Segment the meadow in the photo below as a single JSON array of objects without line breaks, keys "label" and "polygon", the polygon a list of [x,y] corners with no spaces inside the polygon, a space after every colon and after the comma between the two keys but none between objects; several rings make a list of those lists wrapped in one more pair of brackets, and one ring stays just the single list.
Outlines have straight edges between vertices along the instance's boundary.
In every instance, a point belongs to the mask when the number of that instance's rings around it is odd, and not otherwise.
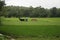
[{"label": "meadow", "polygon": [[[21,22],[19,19],[20,18],[3,18],[2,24],[3,23],[5,25],[60,25],[60,18],[28,18],[28,19],[27,23],[26,21]],[[30,21],[33,19],[37,19],[37,21]]]},{"label": "meadow", "polygon": [[[60,39],[60,18],[28,18],[28,19],[27,23],[26,21],[22,22],[17,18],[3,18],[2,23],[3,24],[0,28],[0,32],[6,35],[9,35],[13,37],[18,37],[18,39],[17,40],[21,39],[22,40],[26,40],[24,39],[29,40],[45,40],[43,39],[49,40],[60,40],[59,37]],[[37,21],[31,21],[31,19],[37,19]],[[51,39],[51,38],[52,38],[53,39]],[[57,39],[57,38],[58,38],[59,39]]]}]

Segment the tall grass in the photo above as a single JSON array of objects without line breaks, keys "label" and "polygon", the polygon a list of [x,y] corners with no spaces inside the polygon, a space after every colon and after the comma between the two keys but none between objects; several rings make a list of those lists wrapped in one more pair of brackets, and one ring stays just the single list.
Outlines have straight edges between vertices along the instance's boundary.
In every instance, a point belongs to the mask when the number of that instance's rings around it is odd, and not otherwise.
[{"label": "tall grass", "polygon": [[18,37],[16,36],[21,37],[60,37],[60,25],[7,25],[0,27],[0,31],[3,31],[1,32],[7,35],[15,36]]}]

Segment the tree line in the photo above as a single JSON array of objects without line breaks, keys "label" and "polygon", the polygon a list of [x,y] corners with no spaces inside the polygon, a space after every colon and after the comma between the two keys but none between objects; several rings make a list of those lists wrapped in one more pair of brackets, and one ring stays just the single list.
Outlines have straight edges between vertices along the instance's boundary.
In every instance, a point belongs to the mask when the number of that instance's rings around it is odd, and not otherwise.
[{"label": "tree line", "polygon": [[22,7],[16,6],[5,6],[3,12],[2,10],[3,15],[2,13],[1,16],[10,17],[60,17],[60,8],[52,7],[54,8],[47,9],[40,6],[39,7],[35,7],[35,8],[31,6],[30,7],[26,7],[20,6]]}]

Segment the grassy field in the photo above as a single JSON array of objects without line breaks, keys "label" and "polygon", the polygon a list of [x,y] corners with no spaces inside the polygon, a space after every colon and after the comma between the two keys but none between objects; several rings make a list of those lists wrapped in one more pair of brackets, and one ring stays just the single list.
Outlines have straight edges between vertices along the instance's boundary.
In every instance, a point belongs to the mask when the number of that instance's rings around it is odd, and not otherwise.
[{"label": "grassy field", "polygon": [[[3,20],[3,24],[6,25],[60,25],[60,18],[28,18],[28,20],[29,21],[25,22],[26,21],[22,22],[17,18],[6,18]],[[37,21],[31,21],[31,19],[37,19]]]},{"label": "grassy field", "polygon": [[7,35],[11,35],[13,38],[13,36],[16,37],[21,37],[16,40],[20,40],[18,39],[23,40],[60,40],[60,18],[35,18],[36,19],[38,20],[36,21],[32,21],[30,20],[34,18],[27,18],[29,19],[28,20],[26,23],[26,21],[22,22],[18,20],[20,19],[16,18],[4,18],[3,22],[2,22],[4,25],[0,27],[0,32],[1,32]]}]

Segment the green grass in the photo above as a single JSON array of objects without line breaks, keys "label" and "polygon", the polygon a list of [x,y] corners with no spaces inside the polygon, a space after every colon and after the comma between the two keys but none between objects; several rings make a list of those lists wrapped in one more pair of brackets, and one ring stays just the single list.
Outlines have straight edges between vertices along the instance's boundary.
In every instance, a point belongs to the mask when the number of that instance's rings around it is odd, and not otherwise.
[{"label": "green grass", "polygon": [[60,38],[38,38],[34,37],[36,38],[18,38],[15,40],[60,40]]},{"label": "green grass", "polygon": [[11,25],[6,25],[1,27],[0,26],[0,31],[2,31],[10,35],[11,34],[16,35],[14,36],[27,37],[51,37],[55,36],[53,37],[60,36],[60,25],[21,25],[17,26]]},{"label": "green grass", "polygon": [[3,22],[4,25],[60,25],[60,18],[35,18],[36,19],[38,20],[36,21],[31,21],[31,19],[34,19],[32,18],[28,18],[28,22],[22,22],[18,20],[20,19],[16,18],[5,18]]},{"label": "green grass", "polygon": [[[25,40],[29,40],[32,36],[32,39],[30,40],[35,40],[34,36],[35,37],[36,37],[37,40],[41,40],[39,39],[42,38],[44,38],[42,39],[40,39],[43,40],[45,37],[46,40],[50,40],[49,38],[54,38],[52,39],[51,40],[55,40],[55,38],[52,37],[56,37],[56,39],[59,38],[60,38],[60,18],[35,18],[39,21],[32,21],[30,20],[34,18],[28,18],[28,21],[26,22],[22,22],[18,20],[20,19],[16,18],[4,18],[3,22],[2,22],[4,25],[0,27],[0,32],[4,33],[4,34],[13,36],[18,37],[24,37],[22,38],[18,38],[17,40],[21,39],[22,40],[27,39]],[[24,38],[25,37],[27,38]],[[47,38],[48,39],[46,39],[46,38]],[[58,39],[58,40],[59,40],[60,39]]]}]

